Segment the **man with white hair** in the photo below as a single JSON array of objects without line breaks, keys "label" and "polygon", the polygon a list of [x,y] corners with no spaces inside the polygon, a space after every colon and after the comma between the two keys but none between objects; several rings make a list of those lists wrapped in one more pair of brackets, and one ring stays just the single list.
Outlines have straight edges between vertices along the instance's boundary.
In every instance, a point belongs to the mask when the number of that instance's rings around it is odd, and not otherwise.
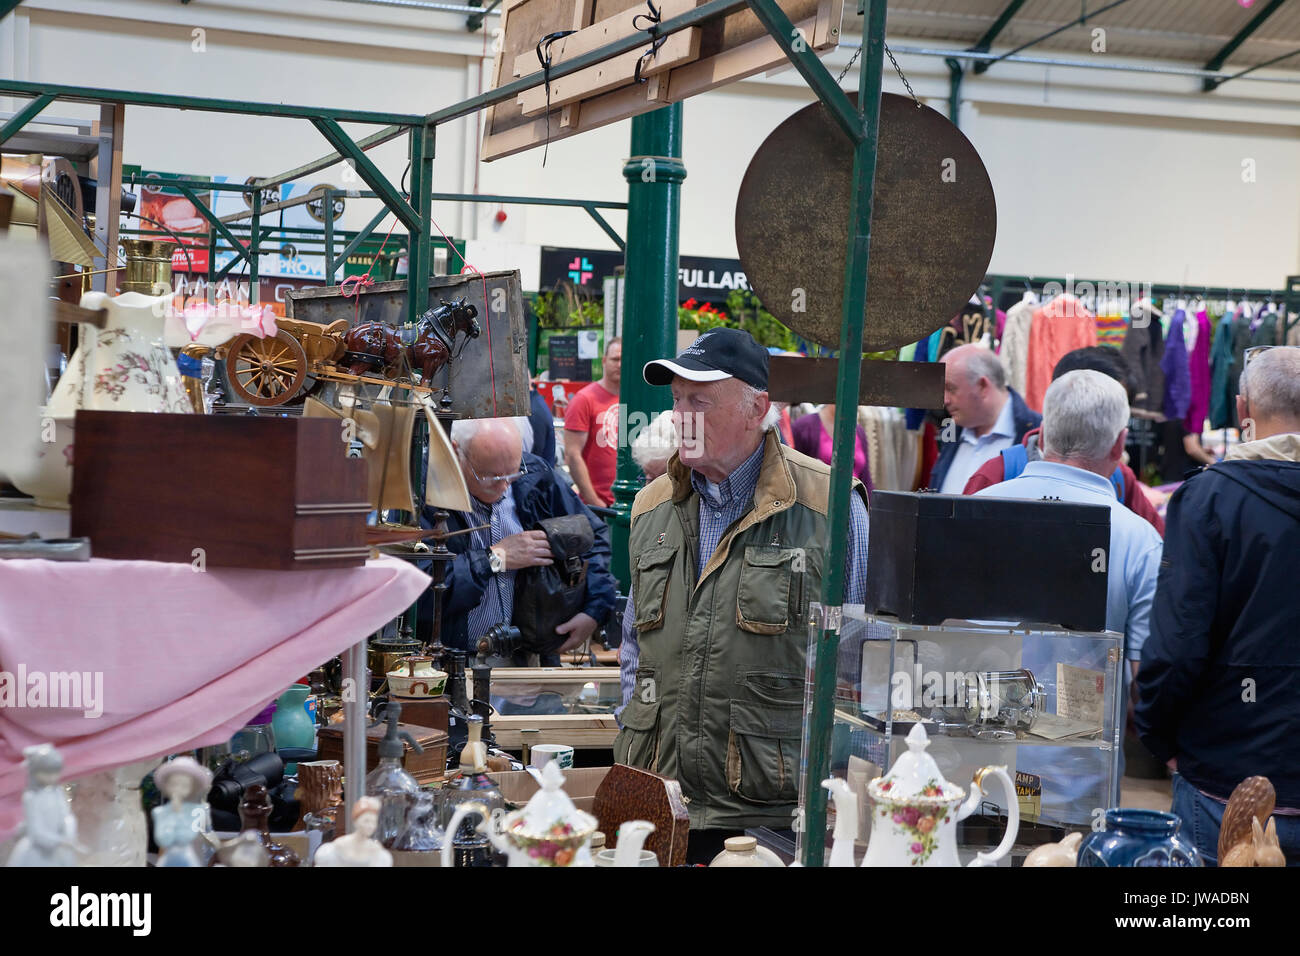
[{"label": "man with white hair", "polygon": [[1152,634],[1143,651],[1137,686],[1136,729],[1151,752],[1174,768],[1173,809],[1208,863],[1216,861],[1219,830],[1228,797],[1245,777],[1267,776],[1277,794],[1273,822],[1282,848],[1292,866],[1300,861],[1300,668],[1300,577],[1296,574],[1300,552],[1300,347],[1249,348],[1236,403],[1245,441],[1229,450],[1224,460],[1187,479],[1171,498],[1167,515],[1165,555],[1154,607]]},{"label": "man with white hair", "polygon": [[[691,834],[688,860],[707,862],[727,838],[753,825],[790,829],[798,795],[809,603],[819,599],[828,546],[829,467],[782,444],[768,422],[768,353],[745,331],[723,327],[706,332],[674,359],[649,362],[641,372],[649,384],[671,387],[680,446],[663,475],[644,487],[633,504],[629,542],[632,578],[620,652],[624,701],[614,759],[677,779],[690,802]],[[854,478],[850,504],[844,602],[862,603],[865,590],[867,514],[864,488]]]},{"label": "man with white hair", "polygon": [[[1117,497],[1110,478],[1124,454],[1129,414],[1128,396],[1120,382],[1100,372],[1088,369],[1069,372],[1054,381],[1046,392],[1042,424],[1042,460],[1027,463],[1020,476],[977,492],[975,496],[1028,499],[1048,499],[1105,506],[1110,509],[1110,546],[1106,557],[1107,579],[1106,629],[1124,634],[1124,657],[1129,663],[1123,670],[1124,700],[1148,636],[1163,541],[1152,525],[1126,507]],[[1085,767],[1075,771],[1053,756],[1034,754],[1035,748],[1025,748],[1016,769],[1042,776],[1043,804],[1073,822],[1090,823],[1091,807],[1080,807],[1078,798],[1085,793],[1092,797],[1096,788]],[[1044,682],[1055,680],[1054,661],[1041,656],[1048,651],[1040,642],[1025,648],[1024,663]],[[1095,795],[1100,799],[1115,799],[1118,793]]]},{"label": "man with white hair", "polygon": [[[457,555],[448,568],[440,639],[443,644],[473,653],[474,643],[495,625],[513,621],[515,574],[519,569],[553,564],[553,556],[545,533],[533,528],[539,520],[569,514],[582,514],[592,526],[595,541],[584,557],[588,562],[586,607],[555,630],[568,638],[556,654],[580,645],[589,639],[614,605],[616,583],[609,571],[610,544],[607,527],[555,475],[551,465],[524,450],[532,433],[527,418],[506,419],[461,419],[452,423],[451,438],[474,507],[471,513],[450,512],[448,530],[454,532],[477,526],[483,529],[447,538],[446,545]],[[422,598],[417,621],[423,624],[432,620],[436,593],[430,588]],[[432,528],[434,508],[425,506],[421,524]],[[558,664],[558,657],[540,662]]]}]

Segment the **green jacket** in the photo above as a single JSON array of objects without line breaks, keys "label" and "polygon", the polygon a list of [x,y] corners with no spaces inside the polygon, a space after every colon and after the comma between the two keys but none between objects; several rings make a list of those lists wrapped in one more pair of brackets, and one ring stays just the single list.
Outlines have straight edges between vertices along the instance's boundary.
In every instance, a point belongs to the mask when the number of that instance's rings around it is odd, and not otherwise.
[{"label": "green jacket", "polygon": [[[798,796],[809,603],[819,598],[827,525],[830,467],[781,444],[770,431],[751,510],[726,533],[697,579],[699,497],[691,485],[689,468],[674,455],[665,474],[642,490],[633,505],[630,539],[634,603],[640,650],[636,687],[622,714],[623,727],[614,743],[615,760],[678,779],[689,804],[692,828],[737,829],[754,826],[791,827]],[[854,489],[866,498],[860,481]]]}]

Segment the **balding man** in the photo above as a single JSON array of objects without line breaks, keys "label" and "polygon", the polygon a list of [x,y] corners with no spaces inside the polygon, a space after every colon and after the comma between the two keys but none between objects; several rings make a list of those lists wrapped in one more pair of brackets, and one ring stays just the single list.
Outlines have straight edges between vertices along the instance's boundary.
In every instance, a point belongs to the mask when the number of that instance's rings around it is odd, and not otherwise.
[{"label": "balding man", "polygon": [[1006,448],[1022,442],[1026,433],[1040,425],[1041,416],[1029,408],[1019,394],[1007,385],[1005,369],[992,351],[980,345],[970,344],[951,349],[941,360],[945,365],[945,407],[951,419],[940,432],[940,451],[928,485],[946,494],[962,494],[968,481],[978,468]]},{"label": "balding man", "polygon": [[[450,532],[486,525],[483,530],[447,538],[447,547],[457,554],[447,574],[441,641],[447,646],[469,651],[477,640],[496,624],[512,622],[516,571],[522,568],[553,564],[552,554],[545,533],[533,529],[539,520],[567,514],[582,514],[591,523],[596,541],[587,554],[587,597],[585,609],[557,628],[557,633],[568,637],[558,653],[581,645],[591,636],[613,607],[616,583],[609,571],[610,544],[606,525],[586,508],[543,460],[523,450],[527,418],[510,419],[463,419],[452,423],[451,439],[474,506],[472,513],[452,512],[448,522]],[[419,621],[432,620],[434,594],[431,588],[420,602]],[[423,525],[432,527],[433,508],[425,507]],[[529,658],[514,663],[537,663]],[[559,663],[557,657],[540,663]]]},{"label": "balding man", "polygon": [[1300,623],[1300,402],[1300,347],[1248,349],[1236,405],[1246,441],[1230,449],[1225,459],[1185,481],[1170,500],[1151,636],[1143,650],[1137,684],[1136,728],[1151,752],[1174,768],[1173,811],[1184,820],[1183,828],[1209,862],[1217,861],[1217,839],[1226,801],[1238,783],[1248,776],[1265,775],[1276,789],[1275,825],[1281,846],[1292,866],[1300,861]]}]

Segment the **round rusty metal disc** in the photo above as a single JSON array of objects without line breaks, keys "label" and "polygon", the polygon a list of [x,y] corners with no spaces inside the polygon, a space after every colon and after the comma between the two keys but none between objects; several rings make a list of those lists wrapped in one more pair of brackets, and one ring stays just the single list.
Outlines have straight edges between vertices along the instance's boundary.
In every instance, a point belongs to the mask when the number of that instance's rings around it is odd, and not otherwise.
[{"label": "round rusty metal disc", "polygon": [[[900,95],[882,94],[870,251],[864,351],[883,351],[918,341],[948,322],[969,301],[988,269],[996,232],[996,204],[990,178],[973,144],[942,114]],[[760,146],[741,183],[736,210],[736,242],[749,284],[772,315],[807,340],[836,350],[840,346],[846,246],[849,225],[853,162],[853,145],[819,102],[798,111],[776,128]]]}]

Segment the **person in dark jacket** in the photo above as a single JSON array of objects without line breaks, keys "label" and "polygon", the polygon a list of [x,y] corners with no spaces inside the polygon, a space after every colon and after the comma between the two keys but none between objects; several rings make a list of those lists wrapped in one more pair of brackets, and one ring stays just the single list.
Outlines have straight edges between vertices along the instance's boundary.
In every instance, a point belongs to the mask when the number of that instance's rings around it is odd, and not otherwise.
[{"label": "person in dark jacket", "polygon": [[942,357],[945,367],[945,405],[950,419],[945,419],[938,433],[939,451],[927,487],[950,494],[961,494],[971,476],[983,463],[999,454],[1003,449],[1022,442],[1026,433],[1041,424],[1041,415],[1031,410],[1018,393],[1007,385],[1006,374],[999,358],[989,349],[973,344],[956,347]]},{"label": "person in dark jacket", "polygon": [[549,465],[554,465],[556,458],[556,440],[553,415],[537,388],[533,386],[530,391],[530,404],[529,421],[533,436],[532,453],[543,459]]},{"label": "person in dark jacket", "polygon": [[1276,826],[1282,849],[1292,865],[1300,865],[1300,600],[1296,571],[1300,545],[1300,349],[1277,347],[1246,364],[1236,405],[1249,440],[1231,449],[1225,459],[1187,480],[1171,499],[1150,637],[1143,648],[1137,681],[1136,729],[1151,752],[1174,768],[1173,811],[1184,820],[1184,829],[1210,863],[1216,861],[1218,832],[1227,799],[1240,781],[1255,774],[1267,777],[1276,789]]},{"label": "person in dark jacket", "polygon": [[[1018,475],[1026,463],[1042,459],[1041,427],[1027,432],[1022,443],[1023,453],[1015,456],[1015,448],[1006,450],[983,464],[967,482],[962,494],[970,495],[1007,479],[1009,458],[1018,465],[1011,477]],[[1112,377],[1125,386],[1131,404],[1133,396],[1128,381],[1129,376],[1122,355],[1114,347],[1098,346],[1077,349],[1067,353],[1059,360],[1053,371],[1053,382],[1072,370],[1092,369]],[[1111,479],[1119,497],[1128,508],[1148,522],[1163,536],[1164,520],[1141,489],[1136,475],[1128,465],[1121,461]]]},{"label": "person in dark jacket", "polygon": [[[448,568],[440,639],[444,645],[470,651],[470,643],[496,624],[512,621],[515,573],[520,568],[552,564],[552,555],[544,532],[532,529],[538,520],[569,514],[582,514],[592,526],[596,540],[584,557],[588,562],[586,604],[583,611],[557,628],[557,633],[570,636],[559,652],[579,646],[592,635],[614,607],[616,582],[609,570],[610,548],[608,529],[555,474],[551,466],[536,456],[522,452],[522,432],[529,427],[526,419],[458,420],[452,425],[452,441],[473,500],[473,513],[451,512],[448,524],[450,532],[481,526],[485,529],[447,538],[447,547],[457,555]],[[423,629],[431,624],[436,594],[431,587],[421,598],[417,617]],[[432,528],[433,508],[424,508],[421,525]],[[539,663],[559,664],[557,653]]]}]

